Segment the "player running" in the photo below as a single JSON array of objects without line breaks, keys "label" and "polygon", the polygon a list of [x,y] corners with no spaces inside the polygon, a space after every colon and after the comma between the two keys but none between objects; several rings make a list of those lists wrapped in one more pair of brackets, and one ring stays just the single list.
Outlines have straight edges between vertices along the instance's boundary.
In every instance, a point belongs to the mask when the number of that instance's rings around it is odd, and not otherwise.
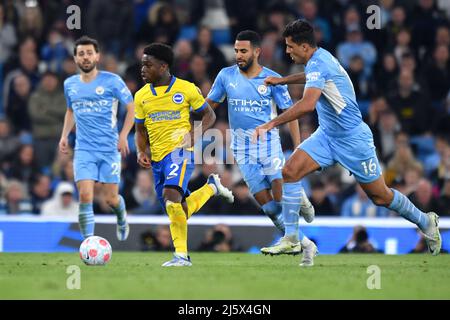
[{"label": "player running", "polygon": [[[281,147],[278,129],[270,130],[266,143],[251,144],[251,137],[255,128],[276,116],[276,104],[282,111],[293,105],[286,85],[268,87],[263,83],[266,77],[279,75],[273,71],[259,64],[258,59],[261,51],[260,44],[260,37],[255,31],[247,30],[239,33],[236,38],[235,47],[236,65],[222,69],[218,75],[207,98],[208,103],[215,108],[227,98],[229,119],[232,140],[231,147],[235,159],[250,190],[266,215],[272,220],[274,224],[284,235],[276,247],[262,248],[261,251],[266,254],[299,254],[303,248],[307,256],[311,252],[316,252],[312,249],[314,245],[299,229],[299,210],[307,222],[311,222],[314,217],[314,209],[305,194],[300,181],[296,180],[283,183],[281,169],[285,161]],[[299,122],[295,120],[289,123],[290,132],[294,143],[300,144]]]},{"label": "player running", "polygon": [[[76,123],[76,138],[74,158],[74,171],[75,179],[79,192],[79,223],[81,232],[84,238],[94,235],[94,229],[95,225],[93,207],[94,187],[95,181],[103,184],[106,201],[117,217],[117,237],[121,242],[127,239],[129,232],[129,228],[126,218],[126,209],[124,199],[119,194],[119,187],[121,168],[121,154],[125,157],[129,152],[127,137],[133,125],[134,105],[131,94],[123,81],[118,75],[108,72],[98,70],[97,65],[99,58],[99,49],[97,41],[84,35],[76,41],[74,47],[74,59],[81,73],[70,77],[64,81],[64,92],[68,108],[66,112],[63,128],[59,144],[60,152],[68,153],[68,136]],[[123,127],[119,135],[117,127],[117,112],[119,103],[127,108],[127,112]]]},{"label": "player running", "polygon": [[[195,166],[193,148],[195,142],[193,137],[202,136],[203,132],[213,125],[216,117],[214,112],[202,96],[199,89],[192,83],[172,76],[169,70],[175,58],[171,47],[164,44],[153,43],[145,48],[142,60],[142,77],[147,84],[138,91],[135,95],[136,112],[135,117],[137,156],[139,164],[145,168],[152,168],[157,196],[163,208],[169,216],[171,234],[175,249],[174,258],[161,266],[167,267],[174,266],[192,266],[187,247],[187,220],[196,212],[214,195],[220,195],[226,198],[229,202],[233,202],[234,198],[231,192],[221,184],[218,174],[211,174],[205,185],[189,195],[187,188],[188,183]],[[194,135],[190,122],[190,107],[195,112],[202,115],[202,124],[194,129],[203,131]],[[150,148],[150,154],[146,153]]]},{"label": "player running", "polygon": [[425,213],[416,208],[406,196],[394,189],[388,188],[385,183],[376,154],[372,134],[369,128],[363,121],[356,99],[352,83],[348,75],[337,59],[324,49],[317,47],[315,40],[313,27],[307,22],[303,20],[297,20],[287,25],[283,34],[286,40],[287,52],[295,63],[305,65],[305,72],[275,81],[267,78],[267,83],[286,83],[301,80],[305,85],[305,91],[302,99],[286,112],[256,129],[253,138],[254,143],[268,131],[284,123],[297,119],[316,108],[319,119],[319,127],[314,134],[303,142],[288,160],[283,169],[283,177],[286,182],[297,181],[313,171],[330,166],[337,162],[350,171],[367,194],[376,205],[383,206],[395,211],[409,221],[417,225],[424,234],[430,251],[434,255],[439,254],[441,247],[441,238],[438,227],[439,216],[433,212]]}]

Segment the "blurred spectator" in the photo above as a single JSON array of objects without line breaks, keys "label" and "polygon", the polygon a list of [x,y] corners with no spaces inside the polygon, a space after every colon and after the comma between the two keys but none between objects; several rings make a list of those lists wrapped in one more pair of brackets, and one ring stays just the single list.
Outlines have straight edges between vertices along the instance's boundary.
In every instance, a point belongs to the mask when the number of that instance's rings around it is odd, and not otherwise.
[{"label": "blurred spectator", "polygon": [[422,169],[421,163],[417,161],[414,157],[412,150],[409,144],[409,138],[407,134],[403,132],[397,133],[396,141],[396,145],[395,152],[392,159],[388,163],[387,169],[384,174],[387,185],[391,185],[395,181],[399,182],[403,181],[405,175],[407,170],[411,168],[415,168]]},{"label": "blurred spectator", "polygon": [[15,133],[20,133],[26,131],[28,132],[31,131],[31,125],[29,113],[28,103],[31,91],[31,85],[29,79],[25,75],[21,74],[16,76],[13,80],[13,92],[7,105],[6,106],[6,113],[11,123],[15,129]]},{"label": "blurred spectator", "polygon": [[353,25],[349,25],[346,31],[347,32],[346,41],[338,45],[336,52],[337,52],[337,57],[344,68],[347,69],[350,67],[350,61],[355,55],[359,55],[363,59],[364,63],[364,73],[369,77],[372,73],[372,67],[376,61],[377,56],[377,52],[375,48],[371,42],[365,41],[359,25],[354,23]]},{"label": "blurred spectator", "polygon": [[440,25],[436,31],[435,40],[435,47],[441,46],[442,45],[447,47],[450,48],[450,31],[449,27],[445,25]]},{"label": "blurred spectator", "polygon": [[193,52],[192,45],[190,41],[181,39],[177,41],[174,47],[174,63],[172,69],[174,74],[178,77],[184,79],[186,78],[189,72],[190,68],[190,62],[192,58]]},{"label": "blurred spectator", "polygon": [[190,65],[190,70],[186,77],[186,80],[192,82],[196,85],[198,86],[205,81],[210,81],[209,75],[207,71],[207,64],[205,60],[202,56],[198,55],[194,55],[191,60]]},{"label": "blurred spectator", "polygon": [[260,210],[258,205],[251,195],[249,191],[248,187],[245,182],[242,180],[233,186],[232,190],[234,197],[234,203],[231,204],[227,203],[223,203],[223,213],[229,215],[254,215],[259,214]]},{"label": "blurred spectator", "polygon": [[[136,46],[135,51],[135,53],[134,58],[128,66],[125,71],[125,78],[133,78],[136,83],[139,90],[142,86],[146,85],[145,84],[141,76],[142,63],[141,61],[143,54],[144,49],[147,44],[148,43],[140,43]],[[178,76],[175,72],[174,75]]]},{"label": "blurred spectator", "polygon": [[434,0],[418,0],[417,4],[412,13],[413,30],[415,45],[418,51],[419,55],[423,54],[426,50],[431,48],[433,45],[434,39],[433,35],[435,34],[437,27],[445,21],[445,16],[443,12],[437,8],[436,4]]},{"label": "blurred spectator", "polygon": [[162,42],[171,45],[173,45],[178,36],[179,30],[180,28],[176,14],[172,7],[168,3],[157,2],[149,9],[147,19],[142,24],[137,34],[137,42],[141,43]]},{"label": "blurred spectator", "polygon": [[132,34],[133,28],[131,26],[133,22],[133,3],[126,0],[98,0],[94,1],[90,1],[86,13],[86,22],[87,30],[90,36],[98,40],[105,52],[114,54],[116,57],[123,58],[126,54],[130,54],[127,50],[130,46],[133,37]]},{"label": "blurred spectator", "polygon": [[148,170],[140,169],[137,173],[136,178],[136,182],[131,190],[125,190],[125,200],[127,207],[128,212],[134,214],[163,214],[160,204],[156,196],[155,189],[151,175],[151,174]]},{"label": "blurred spectator", "polygon": [[25,7],[21,15],[19,23],[19,30],[20,38],[23,38],[27,36],[32,36],[37,42],[41,41],[42,34],[44,27],[44,23],[41,10],[37,1],[25,1]]},{"label": "blurred spectator", "polygon": [[15,153],[20,147],[20,142],[19,138],[11,133],[10,122],[6,119],[0,117],[0,171],[5,170],[6,171],[9,167],[13,157]]},{"label": "blurred spectator", "polygon": [[28,186],[31,181],[32,177],[39,173],[39,169],[34,155],[34,147],[29,144],[23,144],[18,151],[9,171],[9,177],[16,179],[24,183]]},{"label": "blurred spectator", "polygon": [[358,183],[356,186],[356,193],[345,201],[343,204],[341,212],[341,216],[348,217],[385,217],[388,213],[388,209],[381,207],[376,206],[368,197],[364,191]]},{"label": "blurred spectator", "polygon": [[211,229],[207,230],[204,238],[197,251],[220,252],[224,252],[237,251],[233,244],[233,236],[231,230],[228,225],[222,224],[218,224]]},{"label": "blurred spectator", "polygon": [[404,54],[413,54],[413,50],[411,44],[411,33],[408,29],[404,28],[398,31],[395,44],[392,49],[394,55],[399,65],[401,61]]},{"label": "blurred spectator", "polygon": [[31,121],[32,132],[34,141],[36,160],[40,167],[49,167],[54,160],[56,151],[63,126],[66,109],[64,94],[59,84],[58,78],[56,74],[51,72],[46,72],[42,77],[41,83],[37,90],[32,94],[29,100],[29,110]]},{"label": "blurred spectator", "polygon": [[310,200],[314,207],[317,215],[336,215],[338,214],[335,209],[325,189],[325,185],[319,178],[315,181],[311,181],[311,191]]},{"label": "blurred spectator", "polygon": [[352,81],[356,96],[357,100],[368,100],[370,97],[373,90],[372,85],[374,80],[364,72],[365,67],[364,66],[364,62],[363,58],[359,55],[355,55],[350,59],[350,63],[347,71],[351,81]]},{"label": "blurred spectator", "polygon": [[390,52],[383,55],[383,59],[380,67],[376,69],[375,76],[375,80],[378,94],[384,94],[384,95],[388,92],[392,91],[395,87],[395,80],[398,75],[398,71],[397,62],[394,55]]},{"label": "blurred spectator", "polygon": [[28,199],[25,189],[24,185],[19,181],[13,179],[8,182],[6,188],[5,194],[5,198],[3,199],[0,198],[0,214],[12,214],[31,213],[32,209],[31,203]]},{"label": "blurred spectator", "polygon": [[432,185],[430,181],[422,177],[417,184],[416,189],[413,194],[409,196],[410,199],[414,204],[417,208],[424,212],[438,212],[439,207],[437,201],[433,196],[433,189]]},{"label": "blurred spectator", "polygon": [[442,154],[439,165],[438,166],[431,174],[432,181],[433,179],[439,188],[443,188],[445,182],[450,179],[450,146],[448,143],[443,146]]},{"label": "blurred spectator", "polygon": [[401,70],[398,80],[398,91],[388,97],[388,103],[396,114],[401,124],[402,130],[411,135],[416,135],[421,134],[430,129],[430,125],[429,125],[433,118],[433,111],[431,108],[431,102],[424,91],[420,89],[415,81],[413,73],[411,71]]},{"label": "blurred spectator", "polygon": [[395,45],[398,33],[402,30],[407,29],[407,25],[406,20],[407,20],[406,13],[404,7],[400,6],[395,6],[392,10],[391,14],[391,18],[390,20],[385,27],[387,34],[387,45],[389,46],[393,46]]},{"label": "blurred spectator", "polygon": [[428,88],[430,93],[430,97],[435,108],[440,110],[444,109],[445,105],[445,99],[450,88],[450,71],[449,48],[448,46],[441,45],[434,48],[433,60],[428,63],[425,67],[423,71],[424,83],[428,84]]},{"label": "blurred spectator", "polygon": [[41,210],[41,215],[46,217],[51,216],[63,216],[70,217],[68,216],[76,217],[78,216],[79,206],[74,194],[74,187],[71,183],[67,182],[60,182],[57,187],[52,198],[43,202]]},{"label": "blurred spectator", "polygon": [[368,232],[365,227],[361,226],[355,226],[354,230],[351,238],[344,247],[340,249],[339,253],[378,253],[381,252],[377,250],[369,240]]},{"label": "blurred spectator", "polygon": [[42,46],[40,54],[41,58],[46,64],[47,69],[56,73],[62,72],[63,68],[63,64],[65,59],[70,56],[69,52],[68,47],[62,34],[56,29],[51,29],[47,37],[47,42]]},{"label": "blurred spectator", "polygon": [[17,42],[16,31],[13,25],[7,21],[7,17],[6,17],[3,3],[0,3],[0,47],[2,48],[0,52],[0,65],[6,62],[10,57],[13,49]]},{"label": "blurred spectator", "polygon": [[381,112],[379,116],[379,120],[375,125],[371,127],[373,133],[375,146],[376,146],[380,159],[383,163],[387,163],[392,157],[396,149],[396,136],[401,128],[396,116],[394,112],[389,109]]},{"label": "blurred spectator", "polygon": [[437,213],[442,216],[450,216],[450,179],[446,179],[444,183],[441,193],[438,199],[438,208]]},{"label": "blurred spectator", "polygon": [[143,247],[143,251],[174,251],[170,230],[168,226],[161,226],[156,227],[156,232],[154,233],[150,231],[143,233],[141,236]]},{"label": "blurred spectator", "polygon": [[[239,32],[243,30],[256,30],[258,21],[255,19],[261,12],[261,11],[266,4],[265,1],[251,0],[246,0],[245,5],[245,10],[243,10],[243,2],[240,0],[226,0],[224,2],[227,12],[229,19],[229,24],[231,28],[231,38],[234,39]],[[272,8],[270,8],[269,12],[272,12]]]},{"label": "blurred spectator", "polygon": [[[271,30],[263,34],[261,45],[261,51],[259,59],[259,63],[265,67],[269,68],[281,74],[287,74],[287,67],[282,58],[285,54],[284,55],[284,50],[279,47],[279,35],[276,30]],[[284,43],[283,46],[284,49]]]},{"label": "blurred spectator", "polygon": [[416,191],[420,182],[423,177],[423,168],[418,166],[413,166],[407,168],[400,185],[401,186],[397,186],[400,192],[407,196],[412,196],[415,191]]},{"label": "blurred spectator", "polygon": [[[193,42],[192,47],[195,54],[201,56],[204,60],[206,64],[208,74],[210,78],[215,78],[221,69],[227,65],[224,54],[220,51],[212,41],[212,33],[210,29],[204,26],[201,26],[198,31],[196,40]],[[191,68],[192,71],[192,65]]]},{"label": "blurred spectator", "polygon": [[102,59],[101,62],[101,69],[103,69],[105,71],[112,72],[110,73],[120,74],[119,70],[118,61],[114,55],[110,54],[105,54]]},{"label": "blurred spectator", "polygon": [[31,186],[31,191],[32,213],[40,215],[43,203],[51,197],[51,188],[50,190],[51,182],[49,176],[41,174],[37,174],[33,179]]},{"label": "blurred spectator", "polygon": [[312,0],[299,0],[297,1],[299,17],[305,19],[311,23],[315,28],[319,28],[323,34],[323,40],[326,45],[331,41],[331,33],[330,26],[328,21],[318,16],[318,10],[317,6],[316,1]]}]

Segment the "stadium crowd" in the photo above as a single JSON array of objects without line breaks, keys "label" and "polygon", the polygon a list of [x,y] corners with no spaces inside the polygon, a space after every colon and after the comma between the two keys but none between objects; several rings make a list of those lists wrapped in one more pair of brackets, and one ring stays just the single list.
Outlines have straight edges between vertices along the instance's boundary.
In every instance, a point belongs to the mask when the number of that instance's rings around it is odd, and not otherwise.
[{"label": "stadium crowd", "polygon": [[[234,63],[233,37],[241,30],[252,29],[262,33],[261,63],[283,75],[303,71],[286,56],[282,31],[286,23],[296,18],[304,18],[314,24],[318,43],[337,57],[351,78],[364,119],[371,126],[386,182],[409,197],[417,207],[424,211],[435,211],[442,216],[450,216],[450,4],[447,0],[321,0],[171,0],[165,1],[143,0],[62,0],[0,0],[0,214],[77,215],[77,190],[73,183],[72,154],[64,155],[57,150],[66,107],[62,84],[67,77],[78,72],[72,56],[72,43],[81,35],[86,34],[99,40],[102,55],[100,69],[120,74],[133,94],[143,85],[140,75],[140,59],[145,45],[155,41],[173,45],[176,59],[172,71],[175,76],[194,82],[206,97],[219,70]],[[346,169],[337,166],[309,176],[303,182],[318,215],[330,215],[352,217],[393,215],[387,209],[374,206]],[[232,189],[235,196],[235,203],[229,204],[213,198],[200,213],[241,215],[261,214],[235,164],[221,164],[231,152],[226,142],[202,166],[198,164],[189,187],[195,189],[202,185],[211,172],[220,172],[224,185]],[[138,167],[133,151],[123,162],[121,188],[130,214],[162,214],[154,189],[151,173]],[[366,8],[373,3],[381,8],[381,29],[368,29]],[[79,5],[81,14],[81,29],[68,30],[66,23],[69,15],[66,10],[69,5]],[[305,139],[318,127],[315,113],[300,119],[301,139]],[[217,117],[215,128],[225,133],[228,128],[226,104],[216,109]],[[294,148],[287,128],[281,128],[283,148],[287,158]],[[94,210],[98,214],[111,212],[98,189]],[[293,85],[289,88],[294,102],[302,98],[302,85]],[[134,150],[133,133],[129,136],[130,147]],[[118,116],[123,120],[125,109]],[[205,139],[203,148],[210,142]]]}]

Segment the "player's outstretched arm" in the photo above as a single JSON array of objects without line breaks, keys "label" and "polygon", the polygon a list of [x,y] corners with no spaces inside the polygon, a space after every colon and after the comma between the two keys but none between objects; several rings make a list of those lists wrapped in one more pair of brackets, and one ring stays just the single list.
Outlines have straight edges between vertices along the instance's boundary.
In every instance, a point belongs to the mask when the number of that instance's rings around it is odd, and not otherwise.
[{"label": "player's outstretched arm", "polygon": [[133,126],[134,122],[135,107],[133,101],[126,106],[127,110],[125,121],[119,136],[118,149],[121,153],[123,157],[127,156],[129,153],[128,139],[128,135]]},{"label": "player's outstretched arm", "polygon": [[296,84],[305,84],[306,82],[306,77],[304,72],[294,74],[284,77],[275,77],[271,76],[266,78],[264,81],[265,85],[271,85],[275,86],[275,85]]},{"label": "player's outstretched arm", "polygon": [[64,153],[68,153],[69,145],[68,140],[68,136],[75,124],[73,112],[73,110],[69,108],[67,108],[64,120],[64,123],[62,132],[59,144],[59,148],[60,152]]},{"label": "player's outstretched arm", "polygon": [[265,124],[257,127],[252,137],[253,144],[257,142],[259,136],[264,136],[266,132],[280,125],[291,121],[295,119],[298,119],[304,115],[314,110],[316,104],[319,99],[321,94],[321,89],[311,87],[306,89],[303,98],[294,104],[293,106],[283,113]]},{"label": "player's outstretched arm", "polygon": [[135,142],[137,150],[137,160],[138,164],[145,168],[151,168],[151,158],[149,150],[149,140],[147,130],[144,123],[135,123]]}]

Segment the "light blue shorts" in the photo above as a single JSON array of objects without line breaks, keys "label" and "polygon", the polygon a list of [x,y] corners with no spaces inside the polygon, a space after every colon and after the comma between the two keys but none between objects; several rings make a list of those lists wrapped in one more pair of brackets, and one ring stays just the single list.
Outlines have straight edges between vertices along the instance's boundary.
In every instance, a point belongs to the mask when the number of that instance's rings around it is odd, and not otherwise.
[{"label": "light blue shorts", "polygon": [[320,126],[311,136],[300,144],[298,148],[304,151],[323,168],[329,167],[336,163],[340,164],[347,169],[353,174],[358,182],[366,184],[377,180],[382,174],[378,160],[371,130],[365,123],[361,123],[359,126],[350,131],[344,136],[331,136],[325,133]]},{"label": "light blue shorts", "polygon": [[82,180],[93,180],[103,183],[120,184],[121,164],[121,154],[118,152],[111,152],[111,153],[80,150],[76,150],[74,156],[74,170],[75,182]]},{"label": "light blue shorts", "polygon": [[271,148],[266,152],[257,152],[254,150],[248,150],[244,152],[234,152],[235,158],[244,180],[249,188],[250,191],[253,195],[265,189],[272,189],[272,181],[278,179],[282,179],[282,168],[285,163],[285,158],[280,143],[280,142],[271,144]]}]

